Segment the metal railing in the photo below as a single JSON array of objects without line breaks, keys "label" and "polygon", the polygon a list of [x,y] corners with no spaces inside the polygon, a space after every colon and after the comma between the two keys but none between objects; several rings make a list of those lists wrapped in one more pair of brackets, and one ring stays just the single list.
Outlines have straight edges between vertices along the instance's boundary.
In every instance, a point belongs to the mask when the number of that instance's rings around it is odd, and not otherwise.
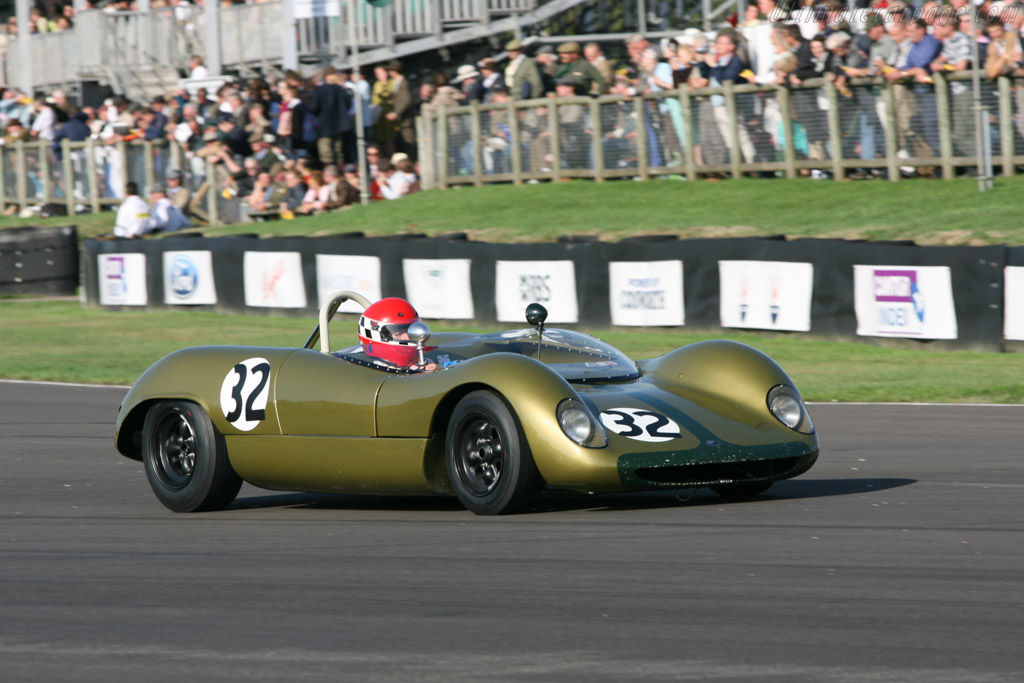
[{"label": "metal railing", "polygon": [[[682,88],[639,97],[607,96],[532,100],[425,111],[419,126],[423,187],[570,178],[604,179],[680,175],[692,179],[709,174],[757,174],[843,178],[852,172],[876,173],[897,181],[908,170],[952,179],[958,169],[977,165],[974,110],[969,73],[935,74],[932,87],[859,79],[844,93],[824,79],[810,79],[800,88],[730,84],[716,88]],[[996,170],[1010,176],[1024,161],[1024,79],[1001,78],[982,83],[982,105],[989,114],[988,132]]]},{"label": "metal railing", "polygon": [[[172,8],[155,8],[149,12],[108,13],[97,9],[76,13],[75,28],[63,32],[30,36],[34,86],[43,89],[63,86],[83,80],[110,80],[110,71],[161,65],[185,71],[190,54],[205,56],[206,12],[195,10],[186,21],[177,21]],[[491,19],[528,12],[537,7],[537,0],[398,0],[382,8],[363,3],[359,5],[358,39],[361,49],[394,47],[399,40],[441,35],[444,28],[487,24]],[[230,70],[280,63],[284,55],[283,10],[281,1],[220,8],[221,64]],[[340,16],[297,19],[294,32],[299,59],[316,60],[328,55],[335,57],[347,55],[349,5],[343,5]],[[19,37],[11,37],[0,55],[0,83],[18,85],[17,61]]]}]

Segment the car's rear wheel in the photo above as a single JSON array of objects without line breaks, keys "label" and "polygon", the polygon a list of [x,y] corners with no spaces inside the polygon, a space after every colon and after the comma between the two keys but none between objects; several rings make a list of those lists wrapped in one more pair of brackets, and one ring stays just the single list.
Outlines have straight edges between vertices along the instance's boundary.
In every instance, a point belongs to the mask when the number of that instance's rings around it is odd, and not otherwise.
[{"label": "car's rear wheel", "polygon": [[222,509],[233,501],[243,481],[230,466],[222,435],[216,431],[208,415],[195,403],[183,401],[164,401],[153,406],[146,415],[143,430],[143,459],[148,480],[157,498],[168,508],[177,512],[190,512]]},{"label": "car's rear wheel", "polygon": [[527,504],[538,490],[541,479],[515,416],[502,398],[491,391],[476,391],[465,396],[457,405],[450,418],[446,438],[446,458],[449,477],[458,498],[466,508],[479,515],[494,515],[515,512]]},{"label": "car's rear wheel", "polygon": [[724,497],[731,498],[744,498],[756,496],[766,491],[775,483],[770,481],[768,482],[758,482],[735,484],[726,484],[713,486],[709,487],[716,493]]}]

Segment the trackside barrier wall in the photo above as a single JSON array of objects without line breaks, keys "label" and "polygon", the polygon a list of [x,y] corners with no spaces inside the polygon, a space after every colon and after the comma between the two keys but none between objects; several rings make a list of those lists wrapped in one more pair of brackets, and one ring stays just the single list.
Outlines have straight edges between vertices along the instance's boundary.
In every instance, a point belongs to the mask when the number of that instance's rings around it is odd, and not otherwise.
[{"label": "trackside barrier wall", "polygon": [[77,229],[73,226],[68,227],[40,228],[29,227],[13,228],[0,231],[0,294],[34,294],[73,295],[79,283],[79,259]]},{"label": "trackside barrier wall", "polygon": [[[206,238],[198,236],[140,240],[84,241],[82,248],[83,300],[90,306],[101,306],[100,287],[115,288],[123,300],[151,308],[176,308],[173,292],[165,291],[165,252],[201,253],[209,262],[212,288],[202,266],[185,268],[186,289],[191,293],[201,284],[216,302],[190,307],[234,313],[292,315],[314,318],[319,303],[317,262],[331,256],[379,258],[379,274],[343,274],[322,287],[379,289],[379,296],[424,296],[423,285],[410,293],[402,270],[405,259],[452,259],[466,265],[468,276],[438,298],[465,298],[472,311],[459,321],[490,326],[497,322],[516,323],[528,303],[541,300],[552,312],[551,323],[606,328],[612,325],[609,263],[627,262],[641,287],[656,281],[654,262],[678,264],[682,271],[682,297],[686,329],[721,330],[730,304],[723,306],[721,261],[765,262],[787,277],[790,272],[777,264],[810,264],[809,333],[826,338],[859,339],[854,293],[855,265],[874,275],[869,304],[878,308],[902,306],[925,321],[938,315],[945,301],[955,310],[954,335],[929,342],[935,347],[998,350],[1004,347],[1004,323],[1024,317],[1024,299],[1004,303],[1004,273],[1008,264],[1024,265],[1024,249],[1002,247],[939,247],[832,240],[794,240],[754,238],[685,240],[651,237],[608,243],[581,239],[539,244],[495,244],[456,239],[401,236],[390,238],[333,237],[260,239],[253,236]],[[772,300],[772,321],[783,320],[795,301],[784,296]],[[763,284],[745,281],[737,305],[745,309]],[[949,274],[946,295],[927,278],[936,271]],[[246,263],[274,262],[259,272],[246,273]],[[906,292],[883,290],[889,281],[908,283]],[[498,286],[495,275],[503,268],[513,277]],[[499,300],[516,314],[501,317]],[[784,289],[788,283],[775,278],[771,290]],[[773,322],[754,327],[773,330]],[[102,256],[108,272],[98,270]],[[659,325],[670,318],[654,318]]]}]

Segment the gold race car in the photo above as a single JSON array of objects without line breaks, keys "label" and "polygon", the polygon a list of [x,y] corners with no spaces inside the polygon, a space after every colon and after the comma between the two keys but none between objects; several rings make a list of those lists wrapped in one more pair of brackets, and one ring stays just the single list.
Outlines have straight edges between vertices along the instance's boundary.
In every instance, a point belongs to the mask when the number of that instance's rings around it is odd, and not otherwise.
[{"label": "gold race car", "polygon": [[367,353],[368,343],[332,351],[328,326],[341,303],[351,299],[366,307],[371,303],[354,292],[337,292],[321,306],[318,325],[302,348],[215,346],[184,349],[159,360],[138,379],[121,404],[114,438],[119,453],[144,462],[149,482],[161,503],[178,512],[220,509],[233,502],[243,480],[265,489],[358,494],[452,494],[476,514],[502,514],[522,509],[542,488],[597,492],[708,487],[725,496],[756,496],[776,481],[802,474],[814,464],[820,446],[810,415],[791,379],[772,359],[752,347],[724,340],[690,344],[654,359],[634,361],[601,340],[576,331],[543,327],[547,312],[537,303],[527,308],[527,328],[489,334],[431,333],[421,321],[407,326],[408,339],[419,359],[407,368],[388,366]]}]

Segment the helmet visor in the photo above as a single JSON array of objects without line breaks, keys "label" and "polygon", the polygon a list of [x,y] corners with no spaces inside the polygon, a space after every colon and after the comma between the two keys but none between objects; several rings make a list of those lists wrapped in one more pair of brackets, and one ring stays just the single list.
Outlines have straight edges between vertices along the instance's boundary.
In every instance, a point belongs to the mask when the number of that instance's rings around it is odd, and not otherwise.
[{"label": "helmet visor", "polygon": [[381,326],[379,330],[382,342],[389,343],[411,343],[409,340],[408,329],[412,323],[407,324],[391,324]]}]

